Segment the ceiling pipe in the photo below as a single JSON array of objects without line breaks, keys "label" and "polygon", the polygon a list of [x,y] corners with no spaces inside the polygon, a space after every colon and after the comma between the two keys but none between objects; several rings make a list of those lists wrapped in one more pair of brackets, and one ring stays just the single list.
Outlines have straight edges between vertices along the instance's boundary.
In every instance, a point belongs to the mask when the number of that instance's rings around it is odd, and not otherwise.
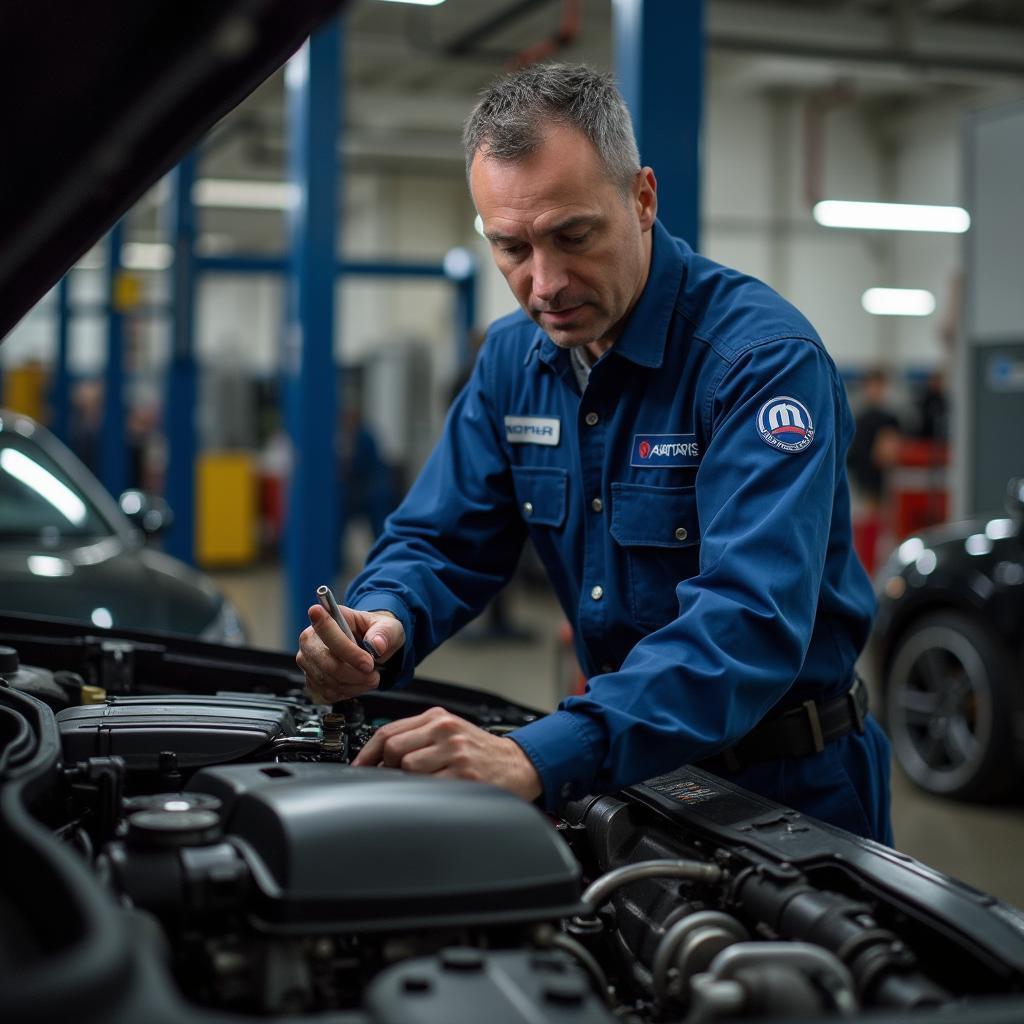
[{"label": "ceiling pipe", "polygon": [[816,204],[824,198],[825,154],[825,130],[827,114],[832,110],[853,100],[855,92],[849,83],[836,83],[832,88],[812,94],[806,102],[804,113],[804,194],[808,209],[812,210]]},{"label": "ceiling pipe", "polygon": [[789,43],[764,38],[737,36],[718,32],[708,36],[707,45],[717,51],[789,57],[801,59],[822,59],[886,65],[909,68],[921,72],[959,72],[1024,78],[1024,61],[929,53],[896,48],[874,49],[806,43]]},{"label": "ceiling pipe", "polygon": [[580,34],[582,23],[583,0],[564,0],[560,22],[558,27],[553,34],[519,53],[509,63],[510,68],[521,68],[548,59],[573,43]]}]

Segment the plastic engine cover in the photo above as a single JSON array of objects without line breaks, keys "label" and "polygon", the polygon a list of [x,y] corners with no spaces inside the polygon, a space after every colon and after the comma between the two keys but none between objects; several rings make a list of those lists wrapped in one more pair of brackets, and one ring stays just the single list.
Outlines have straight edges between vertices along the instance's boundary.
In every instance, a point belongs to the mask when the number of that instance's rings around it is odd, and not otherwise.
[{"label": "plastic engine cover", "polygon": [[447,926],[507,924],[555,919],[580,911],[580,867],[568,847],[537,808],[504,791],[478,783],[433,779],[380,768],[356,769],[337,764],[293,763],[236,765],[205,769],[194,776],[188,788],[222,799],[225,833],[248,861],[256,886],[250,909],[265,929],[300,933],[312,930],[365,931]]},{"label": "plastic engine cover", "polygon": [[194,769],[252,755],[275,739],[295,735],[297,722],[290,702],[269,697],[228,696],[222,697],[191,697],[185,696],[109,698],[105,704],[67,708],[56,716],[65,759],[71,763],[95,756],[122,755],[130,770],[152,771],[157,768],[161,751],[175,751],[179,768]]}]

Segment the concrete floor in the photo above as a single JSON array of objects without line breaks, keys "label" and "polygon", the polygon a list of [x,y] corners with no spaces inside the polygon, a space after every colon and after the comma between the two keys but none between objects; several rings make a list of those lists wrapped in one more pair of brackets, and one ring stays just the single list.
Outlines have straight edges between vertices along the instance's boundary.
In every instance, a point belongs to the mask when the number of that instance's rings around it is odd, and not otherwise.
[{"label": "concrete floor", "polygon": [[[928,796],[913,788],[896,768],[893,783],[893,814],[896,848],[936,868],[1019,907],[1024,907],[1024,806],[986,807],[961,804]],[[563,616],[550,594],[519,589],[511,593],[514,623],[531,631],[529,642],[484,642],[472,640],[474,624],[467,628],[467,638],[455,637],[423,661],[417,674],[438,680],[474,686],[540,709],[552,709],[571,686],[573,661],[557,637]],[[278,567],[264,567],[240,572],[213,574],[216,581],[238,606],[249,625],[254,646],[294,649],[295,640],[283,637],[282,574]],[[344,590],[344,579],[335,590],[340,595]]]}]

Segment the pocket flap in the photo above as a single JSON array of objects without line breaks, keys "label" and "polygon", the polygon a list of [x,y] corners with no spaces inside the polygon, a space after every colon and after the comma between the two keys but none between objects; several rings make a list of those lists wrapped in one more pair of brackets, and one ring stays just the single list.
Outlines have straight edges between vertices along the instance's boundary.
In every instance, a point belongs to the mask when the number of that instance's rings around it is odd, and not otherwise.
[{"label": "pocket flap", "polygon": [[567,512],[568,471],[560,467],[513,466],[512,470],[516,497],[520,513],[527,524],[557,527],[563,525]]},{"label": "pocket flap", "polygon": [[698,543],[700,536],[695,487],[658,487],[638,484],[612,483],[612,502],[611,535],[621,546],[647,546],[671,548],[683,548]]}]

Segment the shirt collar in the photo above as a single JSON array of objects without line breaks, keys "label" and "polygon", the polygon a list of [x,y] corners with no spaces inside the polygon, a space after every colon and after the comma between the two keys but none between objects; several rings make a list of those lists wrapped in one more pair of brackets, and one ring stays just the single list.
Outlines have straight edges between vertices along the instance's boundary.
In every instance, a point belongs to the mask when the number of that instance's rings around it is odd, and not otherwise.
[{"label": "shirt collar", "polygon": [[[689,248],[678,244],[656,219],[652,231],[652,247],[650,271],[643,291],[627,322],[625,329],[611,350],[642,366],[653,368],[662,366],[669,325],[685,269]],[[538,347],[540,360],[557,371],[567,369],[567,353],[552,342],[539,327],[526,358],[527,362]]]}]

